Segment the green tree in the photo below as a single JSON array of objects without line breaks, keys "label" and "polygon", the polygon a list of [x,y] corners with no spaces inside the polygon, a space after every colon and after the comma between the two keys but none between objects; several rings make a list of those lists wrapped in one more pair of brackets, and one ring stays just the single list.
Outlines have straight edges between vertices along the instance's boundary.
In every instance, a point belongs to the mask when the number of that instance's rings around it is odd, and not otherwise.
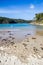
[{"label": "green tree", "polygon": [[37,21],[42,20],[43,20],[43,13],[38,13],[40,14],[35,14],[35,17]]}]

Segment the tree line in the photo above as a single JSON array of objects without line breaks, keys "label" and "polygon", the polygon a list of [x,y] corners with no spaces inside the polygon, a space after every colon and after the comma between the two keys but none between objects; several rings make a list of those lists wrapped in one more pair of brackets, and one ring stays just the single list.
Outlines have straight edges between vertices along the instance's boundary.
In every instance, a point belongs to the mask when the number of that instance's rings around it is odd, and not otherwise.
[{"label": "tree line", "polygon": [[9,24],[16,23],[29,23],[33,20],[29,20],[17,19],[13,19],[5,17],[0,17],[0,24],[4,24],[11,23]]}]

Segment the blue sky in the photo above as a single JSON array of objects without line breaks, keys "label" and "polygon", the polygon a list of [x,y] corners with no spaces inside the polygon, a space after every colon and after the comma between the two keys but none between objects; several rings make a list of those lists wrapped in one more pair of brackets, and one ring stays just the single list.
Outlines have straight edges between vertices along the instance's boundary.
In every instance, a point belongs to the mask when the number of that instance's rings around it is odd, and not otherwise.
[{"label": "blue sky", "polygon": [[40,13],[43,12],[43,0],[0,0],[0,16],[4,17],[15,18],[20,19],[24,19],[28,20],[33,19],[36,13]]}]

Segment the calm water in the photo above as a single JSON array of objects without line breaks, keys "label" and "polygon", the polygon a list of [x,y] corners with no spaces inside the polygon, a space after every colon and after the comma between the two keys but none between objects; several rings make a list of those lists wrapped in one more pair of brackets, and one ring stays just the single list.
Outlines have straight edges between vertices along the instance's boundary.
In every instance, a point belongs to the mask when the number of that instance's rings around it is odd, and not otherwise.
[{"label": "calm water", "polygon": [[43,26],[38,25],[34,25],[25,23],[20,24],[22,23],[18,24],[0,24],[0,29],[19,29],[30,30],[43,30]]},{"label": "calm water", "polygon": [[10,32],[13,33],[17,40],[18,38],[20,40],[21,38],[21,40],[25,38],[25,35],[29,34],[33,35],[36,34],[37,29],[38,30],[43,31],[43,26],[39,26],[38,24],[38,26],[30,24],[25,23],[21,24],[0,24],[0,30],[6,30],[4,29],[8,30],[6,29],[11,29],[15,32]]},{"label": "calm water", "polygon": [[37,29],[35,28],[42,29],[43,31],[43,26],[37,25],[39,26],[30,24],[24,23],[20,23],[18,24],[0,24],[0,29],[5,28],[27,28],[27,27],[32,29],[34,28]]}]

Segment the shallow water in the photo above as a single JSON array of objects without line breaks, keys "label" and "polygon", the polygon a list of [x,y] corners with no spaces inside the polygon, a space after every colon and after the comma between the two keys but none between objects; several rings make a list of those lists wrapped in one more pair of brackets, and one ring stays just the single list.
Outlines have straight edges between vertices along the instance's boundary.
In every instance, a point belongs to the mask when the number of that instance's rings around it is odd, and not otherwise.
[{"label": "shallow water", "polygon": [[[24,39],[26,35],[29,35],[27,34],[32,35],[34,35],[38,32],[36,31],[41,31],[42,32],[43,30],[43,26],[37,25],[35,25],[24,23],[21,24],[21,23],[17,24],[0,24],[0,32],[2,30],[3,31],[7,30],[5,31],[10,30],[11,30],[11,32],[15,37],[18,41],[20,41]],[[6,37],[8,34],[9,33],[6,33]],[[43,34],[43,33],[42,33],[42,34]]]},{"label": "shallow water", "polygon": [[28,29],[29,30],[35,29],[39,30],[37,29],[42,30],[43,30],[43,26],[39,25],[36,25],[24,23],[19,23],[17,24],[0,24],[0,29],[10,29],[8,28],[13,29],[11,28],[18,29]]}]

